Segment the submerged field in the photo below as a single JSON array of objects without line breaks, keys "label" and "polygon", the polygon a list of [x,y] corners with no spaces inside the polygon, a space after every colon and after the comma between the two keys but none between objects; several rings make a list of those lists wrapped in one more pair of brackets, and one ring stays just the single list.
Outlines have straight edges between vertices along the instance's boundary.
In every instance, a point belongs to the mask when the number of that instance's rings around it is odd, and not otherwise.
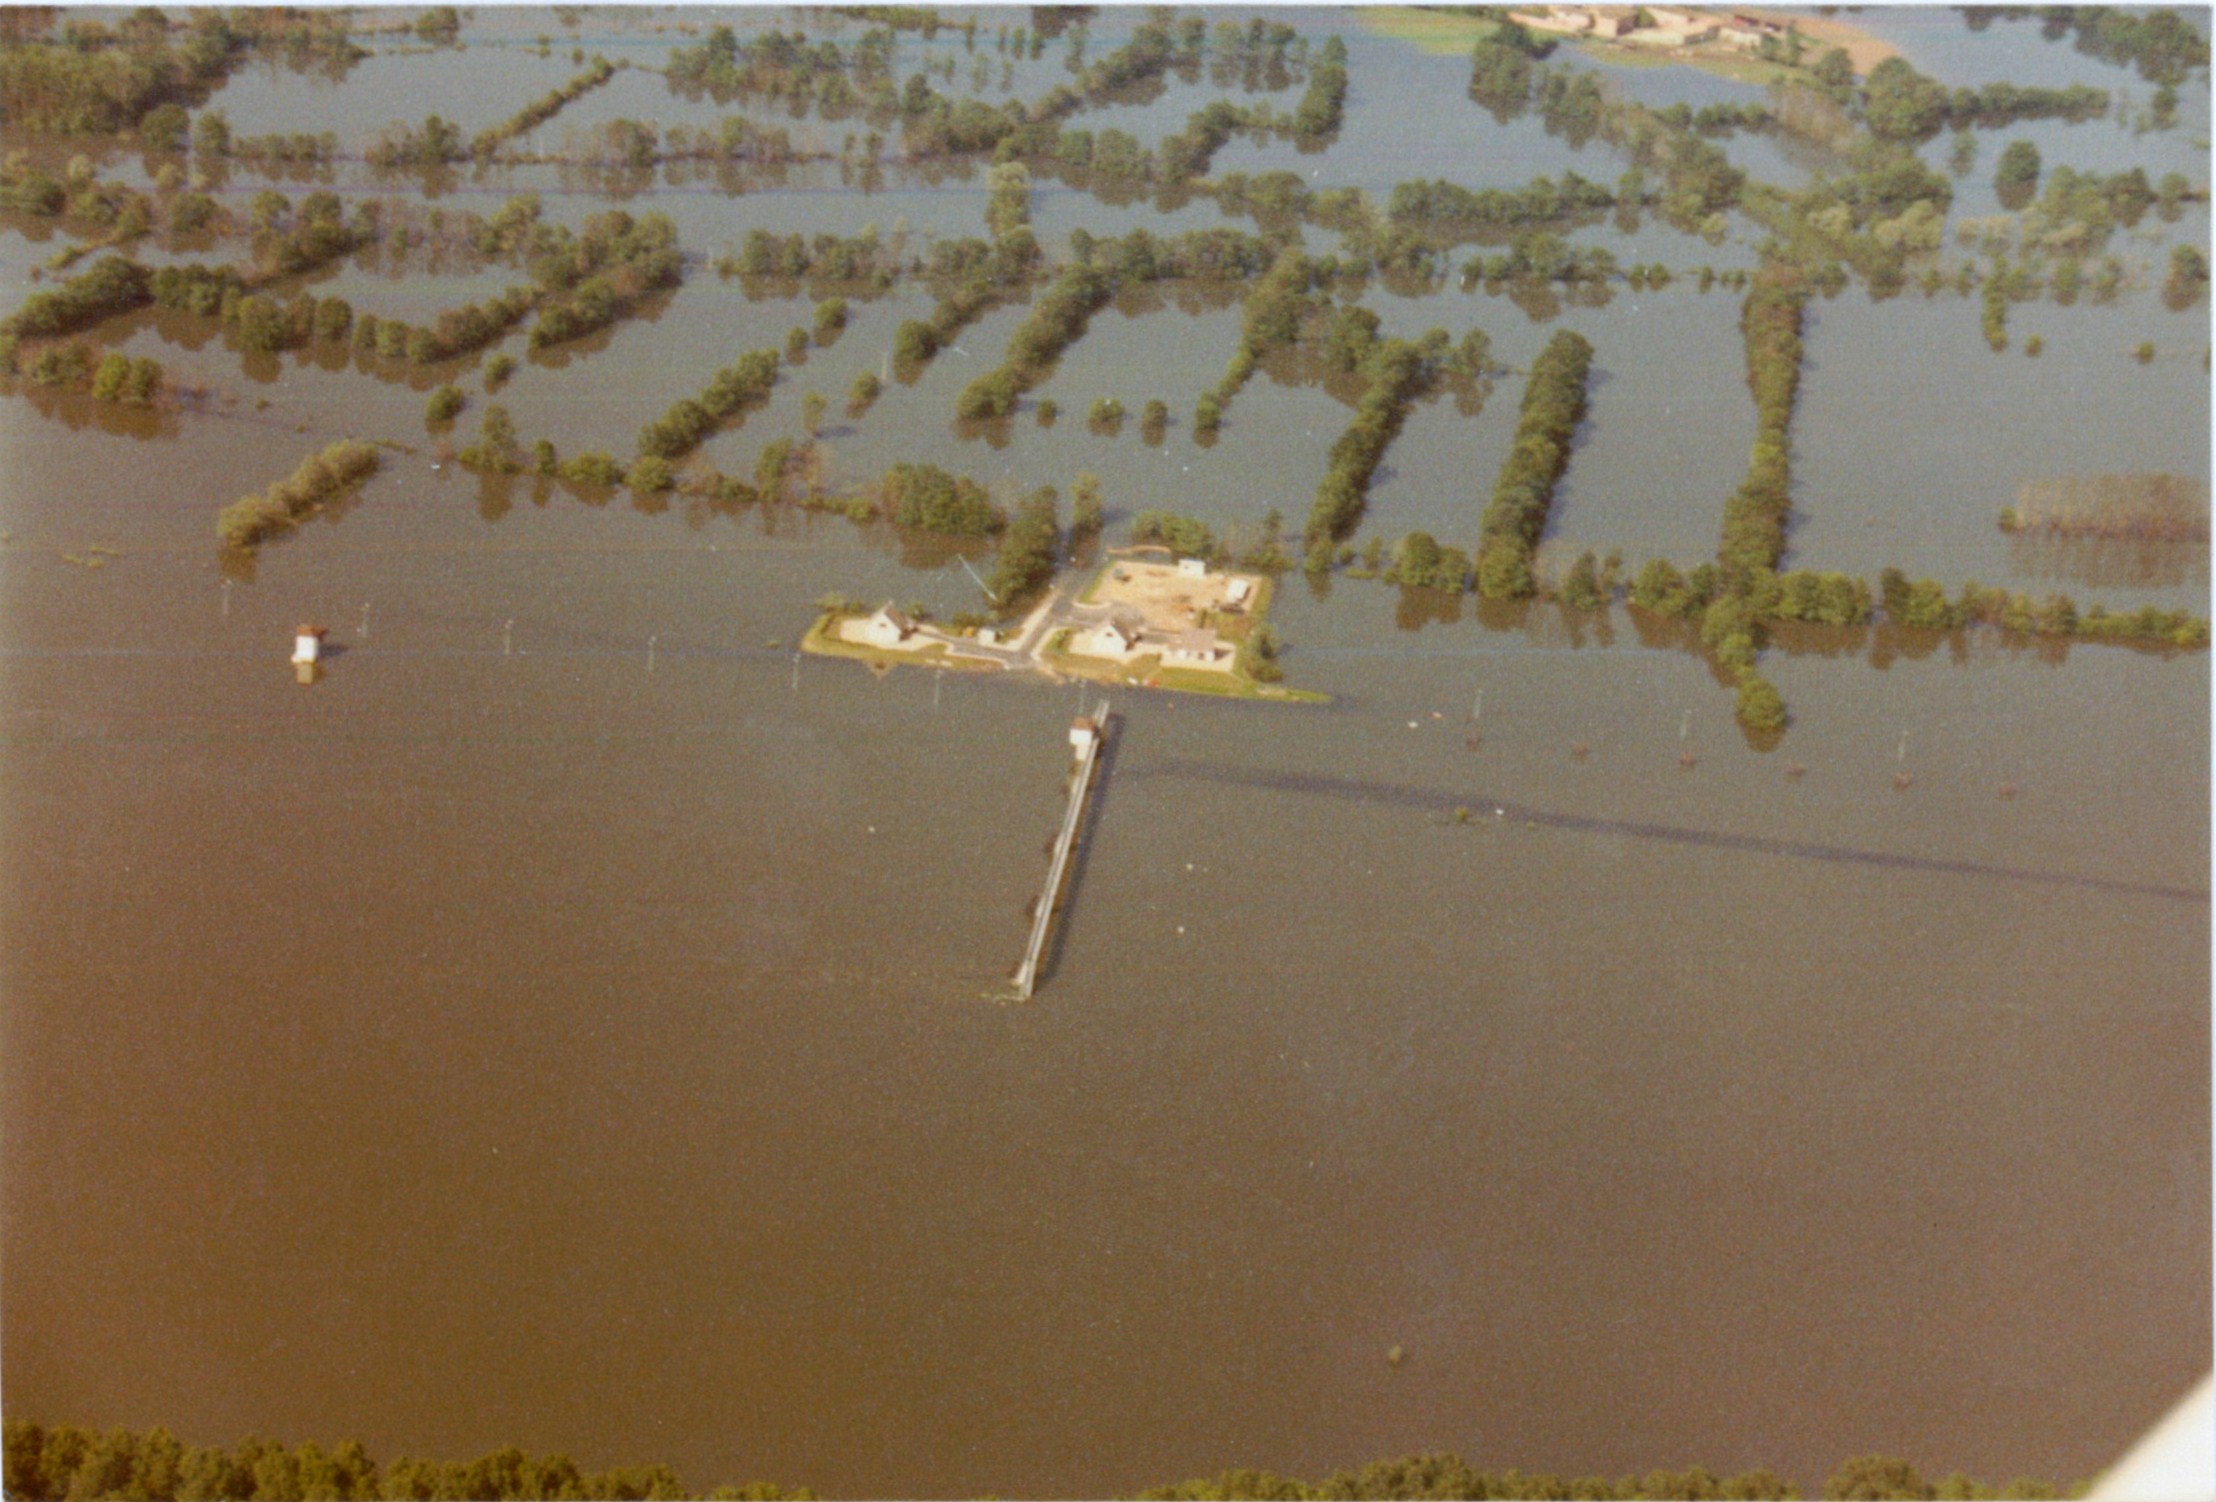
[{"label": "submerged field", "polygon": [[[525,1449],[869,1495],[1103,1495],[1242,1465],[1307,1476],[1420,1450],[1558,1474],[1769,1467],[1810,1489],[1852,1454],[2070,1484],[2104,1467],[2206,1368],[2209,1339],[2207,14],[2089,23],[1929,11],[1843,15],[1901,60],[1860,76],[1798,37],[1722,68],[1647,64],[1438,11],[496,9],[243,16],[20,12],[0,45],[0,621],[0,954],[0,1342],[11,1418],[364,1442],[381,1456]],[[873,673],[797,650],[832,596],[964,622],[1016,617],[1140,534],[1265,575],[1289,706],[1128,689],[1037,1002],[991,1001],[1024,938],[1081,688],[1010,674]],[[283,661],[299,622],[331,628],[322,681],[301,688]]]}]

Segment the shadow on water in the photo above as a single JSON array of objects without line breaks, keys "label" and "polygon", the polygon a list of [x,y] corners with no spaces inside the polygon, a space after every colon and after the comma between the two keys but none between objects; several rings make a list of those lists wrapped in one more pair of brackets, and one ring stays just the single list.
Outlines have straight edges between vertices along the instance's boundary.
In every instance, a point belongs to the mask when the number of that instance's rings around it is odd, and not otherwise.
[{"label": "shadow on water", "polygon": [[1035,982],[1042,987],[1056,975],[1064,947],[1075,921],[1077,905],[1088,867],[1090,849],[1104,816],[1119,750],[1123,717],[1111,716],[1104,727],[1091,791],[1081,816],[1077,836],[1071,852],[1070,868],[1064,880],[1059,920],[1051,925],[1048,939]]},{"label": "shadow on water", "polygon": [[1488,804],[1502,809],[1507,819],[1552,829],[1807,860],[1867,866],[1882,869],[2035,883],[2086,891],[2101,891],[2206,904],[2210,894],[2204,889],[2005,866],[1984,862],[1924,857],[1820,843],[1552,811],[1511,802],[1493,794],[1463,790],[1435,790],[1377,781],[1306,774],[1262,772],[1175,758],[1150,768],[1132,770],[1129,777],[1184,779],[1259,790],[1450,814],[1458,806]]}]

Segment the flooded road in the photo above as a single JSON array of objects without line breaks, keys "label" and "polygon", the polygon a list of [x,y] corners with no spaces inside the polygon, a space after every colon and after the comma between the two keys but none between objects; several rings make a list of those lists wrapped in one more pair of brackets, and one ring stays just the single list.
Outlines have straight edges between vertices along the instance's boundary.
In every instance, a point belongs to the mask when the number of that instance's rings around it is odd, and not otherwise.
[{"label": "flooded road", "polygon": [[[424,396],[450,377],[484,408],[480,360],[406,376],[286,355],[250,364],[203,321],[157,316],[95,331],[213,388],[208,406],[118,431],[77,398],[0,401],[0,1100],[0,1334],[11,1417],[366,1443],[378,1456],[560,1450],[591,1466],[664,1459],[696,1487],[760,1477],[836,1495],[1109,1495],[1239,1465],[1304,1475],[1420,1450],[1557,1473],[1770,1466],[1811,1489],[1851,1454],[2068,1484],[2102,1468],[2206,1368],[2210,1329],[2208,665],[2205,657],[1883,630],[1785,633],[1763,659],[1795,717],[1775,749],[1750,745],[1704,657],[1622,606],[1596,619],[1288,576],[1273,608],[1290,682],[1335,696],[1316,709],[1128,693],[1037,1002],[1000,1003],[1058,816],[1075,689],[1009,678],[870,672],[792,650],[826,592],[970,609],[977,590],[949,552],[836,517],[481,480],[436,461]],[[1870,302],[1858,287],[1816,306],[1796,446],[1794,564],[2090,592],[1991,527],[2022,471],[2146,464],[2207,478],[2206,309],[2026,307],[2051,344],[2039,363],[1986,351],[1972,300]],[[1349,409],[1320,386],[1253,379],[1214,448],[1193,442],[1190,405],[1237,347],[1235,303],[1104,311],[1041,388],[1063,416],[967,437],[949,421],[959,387],[1003,351],[1021,310],[994,312],[827,446],[845,479],[912,457],[974,475],[1002,496],[1099,473],[1113,534],[1150,505],[1234,528],[1303,515]],[[1553,525],[1573,545],[1700,560],[1752,436],[1733,296],[1677,285],[1565,313],[1604,371]],[[526,357],[502,396],[523,435],[612,450],[718,366],[809,321],[809,296],[756,298],[697,263],[665,304],[581,353]],[[1349,122],[1318,180],[1376,185],[1445,169],[1390,155],[1427,108],[1564,155],[1500,167],[1613,179],[1621,164],[1467,105],[1462,60],[1430,58],[1447,106],[1392,88],[1418,53],[1325,11],[1300,26],[1350,45]],[[1511,373],[1472,418],[1447,397],[1417,409],[1371,496],[1371,531],[1472,539],[1523,389]],[[818,176],[810,193],[641,192],[706,259],[757,226],[982,234],[983,177],[862,194]],[[356,499],[226,574],[211,516],[348,431],[407,443]],[[704,451],[730,473],[877,362],[926,291],[904,281]],[[375,131],[389,112],[368,62],[338,86],[243,71],[216,97],[240,128]],[[518,46],[443,53],[439,107],[471,127],[569,76]],[[1371,293],[1390,334],[1483,327],[1519,371],[1552,331],[1503,297]],[[344,266],[317,287],[413,319],[500,287]],[[2206,547],[2097,587],[2111,607],[2207,603]],[[1090,400],[1162,395],[1177,419],[1162,446],[1087,431]],[[1034,203],[1039,225],[1121,232],[1131,211],[1064,193]],[[1220,91],[1203,80],[1121,113],[1150,141]],[[283,660],[298,621],[333,628],[323,681],[300,688]],[[2130,77],[2060,46],[2023,83]],[[1948,434],[1872,436],[1972,387]],[[1748,258],[1648,224],[1673,266]],[[50,251],[1,227],[9,283]],[[607,200],[548,192],[549,213],[573,223]],[[1066,78],[1052,44],[1016,94]],[[628,56],[677,41],[622,22]]]}]

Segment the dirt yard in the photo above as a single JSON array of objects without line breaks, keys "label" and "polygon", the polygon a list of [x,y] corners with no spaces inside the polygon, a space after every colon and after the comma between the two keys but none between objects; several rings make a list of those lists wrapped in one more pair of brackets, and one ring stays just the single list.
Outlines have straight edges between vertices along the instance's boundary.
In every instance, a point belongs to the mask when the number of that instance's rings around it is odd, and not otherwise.
[{"label": "dirt yard", "polygon": [[1811,63],[1824,48],[1836,46],[1845,50],[1857,74],[1865,77],[1880,62],[1899,55],[1899,49],[1891,42],[1877,37],[1841,19],[1800,10],[1776,11],[1761,9],[1746,12],[1781,24],[1796,24],[1802,33],[1816,48],[1807,55]]}]

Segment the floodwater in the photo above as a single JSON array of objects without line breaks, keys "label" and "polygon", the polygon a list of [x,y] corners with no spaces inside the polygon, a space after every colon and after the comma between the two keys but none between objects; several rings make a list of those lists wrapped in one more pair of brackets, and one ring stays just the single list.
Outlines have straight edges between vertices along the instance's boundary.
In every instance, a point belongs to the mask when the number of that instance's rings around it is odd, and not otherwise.
[{"label": "floodwater", "polygon": [[[427,372],[293,354],[246,362],[206,320],[118,319],[94,339],[158,358],[206,397],[139,420],[18,391],[0,401],[0,852],[2,1401],[11,1415],[460,1457],[509,1442],[598,1464],[665,1459],[696,1485],[763,1477],[835,1494],[1103,1495],[1242,1464],[1307,1475],[1419,1449],[1556,1472],[1772,1466],[1811,1488],[1850,1454],[2068,1483],[2106,1465],[2207,1367],[2210,1332],[2208,660],[1881,631],[1781,633],[1762,661],[1795,713],[1781,744],[1749,744],[1713,669],[1674,631],[1290,576],[1273,608],[1291,681],[1335,696],[1314,709],[1128,694],[1038,1001],[998,1002],[1055,827],[1074,690],[1021,680],[868,671],[792,652],[823,593],[969,609],[977,593],[950,550],[832,518],[483,481],[437,462],[424,394],[450,378],[483,410],[482,355]],[[2163,309],[2154,273],[2110,306],[2014,308],[2014,353],[1986,350],[1974,301],[1846,294],[1815,306],[1796,448],[1794,562],[2208,609],[2207,551],[2089,561],[2010,543],[1991,523],[2023,477],[2130,466],[2208,477],[2206,312]],[[907,457],[969,472],[1002,496],[1100,474],[1111,524],[1160,505],[1251,536],[1272,507],[1297,531],[1350,407],[1294,363],[1257,373],[1209,448],[1189,420],[1238,340],[1236,297],[1199,288],[1107,308],[1006,426],[958,430],[954,396],[1003,350],[1024,309],[995,310],[856,423],[839,409],[928,293],[904,281],[702,452],[734,474],[824,393],[829,472],[856,483]],[[1363,288],[1391,334],[1486,328],[1508,373],[1472,416],[1447,393],[1418,408],[1384,461],[1362,534],[1468,543],[1512,433],[1523,368],[1558,326],[1593,339],[1599,373],[1549,545],[1699,560],[1752,441],[1733,297],[1679,282],[1595,308]],[[983,174],[847,188],[823,165],[759,192],[649,179],[620,201],[671,213],[693,262],[647,316],[520,366],[500,396],[524,438],[628,452],[637,426],[813,313],[808,294],[757,296],[705,264],[749,230],[982,234]],[[599,11],[473,20],[462,52],[375,59],[335,86],[252,69],[216,96],[238,128],[374,134],[399,96],[475,127],[569,76],[522,46],[540,32],[647,63],[681,35]],[[1305,163],[1329,184],[1621,170],[1467,103],[1462,70],[1321,11],[1295,15],[1353,56],[1347,131]],[[229,572],[213,548],[212,513],[347,432],[409,444],[357,498]],[[412,320],[508,284],[509,268],[401,275],[365,260],[313,287]],[[2130,78],[2066,47],[2021,48],[1987,75],[1969,45],[1918,58],[1948,83]],[[481,209],[528,185],[567,223],[618,200],[542,166],[464,174],[443,201]],[[1712,247],[1652,223],[1579,231],[1626,262],[1748,264],[1754,230]],[[1042,239],[1162,221],[1041,180]],[[1499,160],[1396,158],[1434,115],[1526,143]],[[1107,117],[1151,142],[1219,91],[1205,75]],[[323,681],[298,686],[283,658],[296,621],[333,628]],[[7,297],[57,243],[0,223]],[[1019,97],[1065,77],[1054,43],[1017,67]],[[1113,438],[1083,420],[1108,394],[1131,412]],[[1174,417],[1159,447],[1137,431],[1150,396]],[[337,192],[396,192],[341,161]],[[665,123],[722,112],[670,96]]]}]

